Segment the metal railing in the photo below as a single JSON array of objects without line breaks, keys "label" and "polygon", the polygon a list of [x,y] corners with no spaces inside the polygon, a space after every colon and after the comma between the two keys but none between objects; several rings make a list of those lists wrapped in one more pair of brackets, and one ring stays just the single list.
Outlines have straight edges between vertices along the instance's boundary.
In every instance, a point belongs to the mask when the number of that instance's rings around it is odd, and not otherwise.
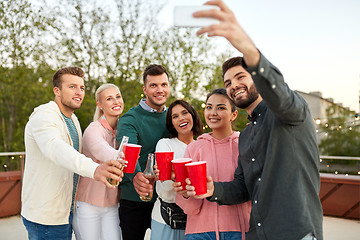
[{"label": "metal railing", "polygon": [[320,169],[319,169],[321,173],[329,173],[342,175],[342,174],[347,176],[350,175],[355,175],[360,176],[360,157],[338,156],[320,156]]},{"label": "metal railing", "polygon": [[0,156],[11,156],[24,155],[27,153],[23,152],[6,152],[4,153],[0,153]]},{"label": "metal railing", "polygon": [[[337,174],[343,174],[360,175],[360,157],[338,156],[330,156],[320,155],[320,172],[323,172]],[[0,170],[2,167],[3,171],[22,170],[25,158],[26,152],[4,152],[0,154]],[[14,158],[18,156],[19,160]],[[6,166],[11,164],[15,166]],[[347,162],[351,160],[353,162]],[[7,158],[5,161],[4,157]]]},{"label": "metal railing", "polygon": [[[343,160],[353,160],[360,161],[360,157],[356,157],[342,156],[330,156],[320,155],[320,159],[326,159]],[[1,153],[0,151],[0,156],[11,156],[24,155],[27,153],[25,152],[7,152]]]},{"label": "metal railing", "polygon": [[[25,158],[26,153],[24,152],[2,152],[4,153],[0,153],[0,172],[5,171],[10,171],[19,170],[23,171],[24,164]],[[18,155],[19,159],[14,160]]]},{"label": "metal railing", "polygon": [[356,157],[340,156],[320,156],[320,159],[336,160],[353,160],[360,161],[360,157]]}]

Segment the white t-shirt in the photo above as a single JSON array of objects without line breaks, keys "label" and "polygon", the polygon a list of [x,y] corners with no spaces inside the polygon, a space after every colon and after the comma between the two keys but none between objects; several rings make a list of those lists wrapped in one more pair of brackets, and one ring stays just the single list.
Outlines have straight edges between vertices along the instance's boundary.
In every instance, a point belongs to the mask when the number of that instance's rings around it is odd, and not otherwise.
[{"label": "white t-shirt", "polygon": [[[164,138],[159,140],[156,146],[156,152],[174,152],[174,159],[180,158],[184,158],[185,150],[188,144],[183,143],[177,138]],[[173,189],[172,182],[174,181],[170,180],[165,181],[156,181],[156,191],[159,197],[164,201],[170,203],[175,203],[175,199],[176,193]],[[158,198],[155,202],[152,213],[152,219],[160,223],[166,224],[161,215],[160,208],[161,204]]]}]

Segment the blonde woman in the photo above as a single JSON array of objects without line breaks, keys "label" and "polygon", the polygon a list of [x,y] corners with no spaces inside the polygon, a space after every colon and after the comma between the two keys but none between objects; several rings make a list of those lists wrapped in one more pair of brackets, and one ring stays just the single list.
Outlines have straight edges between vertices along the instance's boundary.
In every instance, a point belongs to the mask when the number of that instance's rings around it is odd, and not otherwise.
[{"label": "blonde woman", "polygon": [[[121,230],[119,225],[118,208],[119,199],[118,188],[113,189],[107,188],[104,184],[82,176],[79,181],[78,189],[77,189],[73,223],[72,224],[77,240],[97,240],[101,239],[105,240],[117,240],[121,239]],[[96,108],[93,121],[86,129],[83,135],[83,153],[94,161],[100,163],[111,159],[115,159],[119,152],[115,148],[115,143],[116,129],[119,116],[123,111],[124,103],[119,88],[113,84],[106,83],[100,86],[95,93],[96,103]]]}]

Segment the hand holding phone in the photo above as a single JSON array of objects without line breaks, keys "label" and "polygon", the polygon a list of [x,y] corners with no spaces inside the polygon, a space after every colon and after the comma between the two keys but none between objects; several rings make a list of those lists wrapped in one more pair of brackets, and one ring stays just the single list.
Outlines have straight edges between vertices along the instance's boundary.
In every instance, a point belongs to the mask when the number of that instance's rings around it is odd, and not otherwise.
[{"label": "hand holding phone", "polygon": [[220,24],[219,20],[212,18],[194,18],[193,15],[194,12],[213,9],[220,9],[216,6],[206,5],[202,5],[198,6],[176,6],[174,9],[174,26],[179,27],[201,27],[208,26],[214,24]]}]

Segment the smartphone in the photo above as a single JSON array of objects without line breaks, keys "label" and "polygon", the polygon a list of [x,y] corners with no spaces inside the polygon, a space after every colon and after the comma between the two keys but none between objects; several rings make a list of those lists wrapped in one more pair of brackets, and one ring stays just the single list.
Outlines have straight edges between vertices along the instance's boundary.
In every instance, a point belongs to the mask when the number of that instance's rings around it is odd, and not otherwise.
[{"label": "smartphone", "polygon": [[212,18],[195,18],[191,15],[195,12],[204,10],[215,9],[220,9],[216,6],[205,5],[201,5],[199,6],[175,6],[174,11],[174,26],[179,27],[201,27],[208,26],[214,24],[218,24],[219,20]]}]

